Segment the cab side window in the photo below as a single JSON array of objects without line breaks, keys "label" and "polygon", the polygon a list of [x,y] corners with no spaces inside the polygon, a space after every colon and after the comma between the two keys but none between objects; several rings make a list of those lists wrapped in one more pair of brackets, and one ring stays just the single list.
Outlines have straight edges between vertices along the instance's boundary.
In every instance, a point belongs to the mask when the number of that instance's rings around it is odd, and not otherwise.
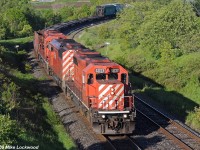
[{"label": "cab side window", "polygon": [[89,84],[93,84],[94,80],[93,79],[93,74],[89,74],[88,76],[88,80],[87,83]]},{"label": "cab side window", "polygon": [[128,75],[124,73],[122,74],[121,75],[121,82],[125,84],[126,84],[127,76]]}]

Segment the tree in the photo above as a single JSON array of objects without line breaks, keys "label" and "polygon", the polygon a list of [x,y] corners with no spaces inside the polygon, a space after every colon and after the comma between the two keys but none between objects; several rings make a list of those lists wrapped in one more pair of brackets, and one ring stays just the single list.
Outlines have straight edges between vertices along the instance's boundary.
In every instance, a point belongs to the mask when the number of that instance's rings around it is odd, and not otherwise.
[{"label": "tree", "polygon": [[164,41],[168,42],[172,45],[172,49],[181,49],[182,47],[182,41],[181,43],[183,37],[187,38],[188,42],[190,40],[189,35],[194,35],[199,33],[199,24],[197,18],[194,13],[191,5],[187,3],[184,4],[183,1],[179,0],[174,0],[176,1],[173,1],[168,5],[160,9],[151,15],[146,18],[145,17],[145,21],[141,26],[137,33],[137,36],[139,37],[140,45],[144,46],[143,47],[143,48],[148,49],[152,51],[152,55],[156,58],[160,58],[160,44]]},{"label": "tree", "polygon": [[22,30],[20,31],[19,31],[18,35],[22,37],[31,35],[33,33],[32,28],[29,24],[25,25],[24,25]]},{"label": "tree", "polygon": [[6,33],[6,29],[4,27],[0,27],[0,40],[3,39],[5,39]]},{"label": "tree", "polygon": [[11,82],[10,84],[6,84],[6,82],[3,86],[4,91],[2,92],[2,96],[0,102],[1,114],[7,114],[11,113],[12,110],[18,107],[19,101],[19,91],[18,93],[19,88],[15,83]]}]

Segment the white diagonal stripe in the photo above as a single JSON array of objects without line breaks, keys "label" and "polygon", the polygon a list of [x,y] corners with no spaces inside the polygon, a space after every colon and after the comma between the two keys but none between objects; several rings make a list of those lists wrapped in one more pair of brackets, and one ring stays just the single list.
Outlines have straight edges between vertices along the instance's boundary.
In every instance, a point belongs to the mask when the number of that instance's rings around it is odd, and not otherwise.
[{"label": "white diagonal stripe", "polygon": [[104,109],[108,108],[108,104],[107,102],[106,106],[103,107],[103,109]]},{"label": "white diagonal stripe", "polygon": [[[115,87],[115,91],[117,91],[120,86],[120,84],[119,84]],[[99,107],[101,107],[103,104],[103,100],[99,103]],[[111,86],[112,86],[112,85],[111,84]],[[106,89],[107,89],[107,88],[106,87]],[[99,97],[99,99],[100,99],[100,98]]]},{"label": "white diagonal stripe", "polygon": [[[119,84],[115,87],[115,91],[117,91],[120,86],[120,84]],[[116,96],[113,97],[113,99],[116,99],[118,97],[118,93],[114,95]],[[111,101],[113,101],[112,99],[109,103],[109,105]]]},{"label": "white diagonal stripe", "polygon": [[69,54],[70,56],[70,52],[69,51],[65,53],[63,57],[63,59],[64,61]]},{"label": "white diagonal stripe", "polygon": [[[124,99],[124,93],[123,93],[118,102],[118,106],[122,100],[123,97]],[[117,106],[116,105],[111,108],[113,109]]]},{"label": "white diagonal stripe", "polygon": [[[99,98],[100,100],[102,96],[109,90],[112,85],[109,85],[99,96]],[[102,105],[102,103],[105,99],[106,97],[108,101],[108,98],[105,96],[103,100],[99,103],[99,107],[103,106]]]},{"label": "white diagonal stripe", "polygon": [[70,71],[73,71],[74,69],[74,67],[70,67]]},{"label": "white diagonal stripe", "polygon": [[64,66],[70,61],[72,61],[72,56],[74,55],[69,55],[71,56],[67,56],[69,57],[64,61],[63,66]]},{"label": "white diagonal stripe", "polygon": [[105,85],[106,84],[102,84],[101,86],[100,84],[99,91],[101,91],[101,90]]},{"label": "white diagonal stripe", "polygon": [[68,57],[63,63],[63,68],[68,62],[72,61],[71,58],[72,57]]},{"label": "white diagonal stripe", "polygon": [[102,106],[103,104],[106,105],[102,108],[104,108],[108,106],[108,103],[107,102],[109,98],[107,96],[102,102]]},{"label": "white diagonal stripe", "polygon": [[63,70],[63,74],[69,67],[69,66],[73,64],[73,62],[70,62]]},{"label": "white diagonal stripe", "polygon": [[117,98],[118,97],[120,96],[121,98],[120,94],[123,92],[124,88],[124,85],[118,92],[114,98],[112,98],[114,99],[109,102],[109,105],[113,105],[112,104]]},{"label": "white diagonal stripe", "polygon": [[70,62],[68,65],[63,68],[63,73],[64,73],[69,70],[70,65],[74,64],[72,63],[74,62]]},{"label": "white diagonal stripe", "polygon": [[100,94],[99,95],[99,99],[110,89],[112,85],[110,85]]},{"label": "white diagonal stripe", "polygon": [[115,87],[115,91],[117,91],[120,86],[120,84],[119,84]]},{"label": "white diagonal stripe", "polygon": [[74,67],[70,67],[69,71],[68,69],[66,73],[63,73],[63,78],[64,80],[65,76],[69,74],[69,72],[73,80],[74,78],[73,79],[74,73]]}]

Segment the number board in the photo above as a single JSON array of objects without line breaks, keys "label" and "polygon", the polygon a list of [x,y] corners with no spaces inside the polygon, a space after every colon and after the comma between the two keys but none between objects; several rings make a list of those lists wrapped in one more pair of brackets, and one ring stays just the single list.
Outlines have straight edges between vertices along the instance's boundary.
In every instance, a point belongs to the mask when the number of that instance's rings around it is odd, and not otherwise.
[{"label": "number board", "polygon": [[119,71],[119,69],[115,68],[116,69],[111,69],[111,72],[114,73],[118,73]]},{"label": "number board", "polygon": [[95,70],[96,73],[105,73],[105,69],[97,68]]}]

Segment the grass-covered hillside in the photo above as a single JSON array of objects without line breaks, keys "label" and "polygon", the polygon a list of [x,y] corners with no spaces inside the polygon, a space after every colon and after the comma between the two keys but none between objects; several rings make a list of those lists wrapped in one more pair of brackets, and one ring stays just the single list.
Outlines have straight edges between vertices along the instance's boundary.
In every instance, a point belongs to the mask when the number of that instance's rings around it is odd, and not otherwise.
[{"label": "grass-covered hillside", "polygon": [[[42,87],[48,81],[43,75],[38,79],[33,76],[32,67],[28,53],[33,47],[32,43],[33,37],[29,38],[25,38],[12,40],[8,40],[0,41],[0,145],[3,146],[9,145],[16,146],[16,145],[23,146],[25,145],[30,146],[34,146],[37,148],[45,150],[47,149],[51,150],[60,149],[58,150],[69,149],[76,149],[75,145],[69,136],[66,132],[64,127],[56,114],[53,109]],[[19,45],[18,49],[15,45]]]},{"label": "grass-covered hillside", "polygon": [[[161,103],[169,110],[184,118],[188,125],[200,130],[200,107],[199,109],[200,101],[200,24],[200,18],[197,17],[193,7],[190,3],[179,0],[158,1],[135,2],[130,5],[118,16],[117,20],[95,28],[86,30],[80,38],[80,41],[91,48],[99,51],[113,60],[121,64],[130,70],[133,74],[133,84],[143,90],[139,92],[149,95],[156,101]],[[104,44],[107,42],[111,43],[108,45]]]}]

